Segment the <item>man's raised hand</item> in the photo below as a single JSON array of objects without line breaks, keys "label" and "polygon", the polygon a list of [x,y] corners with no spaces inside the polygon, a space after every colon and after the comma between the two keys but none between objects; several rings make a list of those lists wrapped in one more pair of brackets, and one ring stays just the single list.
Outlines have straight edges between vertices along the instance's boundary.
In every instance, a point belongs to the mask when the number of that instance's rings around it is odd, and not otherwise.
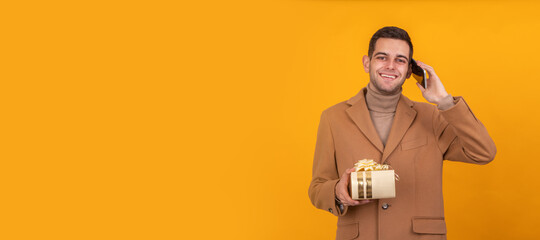
[{"label": "man's raised hand", "polygon": [[433,67],[429,66],[422,62],[417,61],[418,65],[423,69],[426,70],[430,77],[427,80],[427,89],[424,89],[418,82],[417,85],[421,90],[423,96],[428,102],[433,103],[438,105],[440,101],[444,98],[448,96],[448,94],[445,89],[441,81],[434,71]]}]

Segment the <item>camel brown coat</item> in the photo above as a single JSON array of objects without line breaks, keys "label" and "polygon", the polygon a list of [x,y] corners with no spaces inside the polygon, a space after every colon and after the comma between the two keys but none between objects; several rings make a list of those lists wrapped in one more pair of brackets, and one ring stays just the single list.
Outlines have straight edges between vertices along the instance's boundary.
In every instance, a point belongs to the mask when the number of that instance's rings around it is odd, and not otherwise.
[{"label": "camel brown coat", "polygon": [[[402,95],[397,105],[394,119],[386,146],[383,145],[374,127],[366,105],[364,88],[354,97],[329,108],[322,113],[318,133],[313,168],[313,175],[309,190],[309,196],[314,206],[338,216],[336,239],[389,240],[402,239],[446,239],[446,227],[444,216],[442,189],[442,174],[443,160],[458,161],[479,164],[486,164],[493,160],[496,153],[496,147],[482,123],[476,118],[462,98],[455,97],[456,105],[443,111],[428,103],[414,102]],[[392,199],[382,199],[360,206],[346,207],[342,213],[335,203],[335,186],[341,175],[357,161],[366,158],[390,165],[399,176],[400,180],[396,182],[396,197]],[[388,203],[386,210],[381,206]]]}]

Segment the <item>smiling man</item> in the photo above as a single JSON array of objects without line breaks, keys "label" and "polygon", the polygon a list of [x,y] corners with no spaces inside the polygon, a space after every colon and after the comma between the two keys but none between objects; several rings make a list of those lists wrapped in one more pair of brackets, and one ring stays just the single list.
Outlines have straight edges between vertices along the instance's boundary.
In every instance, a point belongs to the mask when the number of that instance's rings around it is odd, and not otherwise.
[{"label": "smiling man", "polygon": [[368,53],[370,57],[364,55],[363,59],[365,71],[369,73],[371,82],[375,87],[386,94],[392,95],[400,92],[402,84],[403,84],[406,78],[410,77],[409,64],[411,59],[410,50],[408,43],[402,40],[389,38],[381,38],[377,40],[372,53]]},{"label": "smiling man", "polygon": [[[313,174],[309,190],[309,196],[314,206],[338,216],[336,239],[379,239],[383,240],[398,239],[446,239],[446,227],[444,216],[442,189],[442,174],[443,160],[458,161],[477,164],[487,164],[495,158],[496,147],[482,123],[474,115],[462,97],[453,97],[447,93],[441,81],[432,67],[418,61],[418,65],[429,73],[426,89],[417,84],[420,91],[428,103],[411,101],[401,93],[404,81],[411,76],[413,46],[407,31],[396,27],[384,27],[376,32],[370,40],[368,55],[363,57],[363,67],[370,77],[370,83],[355,96],[346,101],[337,104],[323,111],[319,126],[313,166]],[[372,159],[381,164],[389,164],[401,178],[396,184],[396,198],[355,201],[351,198],[348,192],[349,177],[354,165],[359,159]]]}]

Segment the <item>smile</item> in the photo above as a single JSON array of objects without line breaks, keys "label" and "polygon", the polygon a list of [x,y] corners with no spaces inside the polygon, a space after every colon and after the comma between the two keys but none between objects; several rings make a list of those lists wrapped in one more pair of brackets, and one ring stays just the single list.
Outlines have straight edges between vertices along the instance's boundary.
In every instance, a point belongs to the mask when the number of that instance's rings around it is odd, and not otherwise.
[{"label": "smile", "polygon": [[397,78],[397,75],[385,74],[380,74],[381,77],[386,78],[393,79]]}]

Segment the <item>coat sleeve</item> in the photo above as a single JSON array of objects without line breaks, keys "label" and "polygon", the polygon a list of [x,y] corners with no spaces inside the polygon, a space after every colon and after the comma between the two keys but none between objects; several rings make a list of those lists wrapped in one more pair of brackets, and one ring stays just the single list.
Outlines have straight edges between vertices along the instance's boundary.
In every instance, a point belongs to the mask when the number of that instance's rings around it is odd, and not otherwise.
[{"label": "coat sleeve", "polygon": [[339,180],[339,176],[336,164],[334,140],[330,123],[327,115],[327,111],[324,111],[321,116],[319,127],[318,129],[312,173],[312,178],[308,192],[310,200],[315,207],[329,212],[337,216],[342,216],[347,212],[347,208],[345,205],[342,212],[337,205],[336,207],[335,194],[335,186]]},{"label": "coat sleeve", "polygon": [[434,110],[434,135],[439,137],[438,146],[442,153],[445,160],[457,161],[478,164],[486,164],[493,160],[496,154],[496,148],[494,143],[483,124],[476,118],[462,97],[456,97],[455,106],[443,111]]}]

